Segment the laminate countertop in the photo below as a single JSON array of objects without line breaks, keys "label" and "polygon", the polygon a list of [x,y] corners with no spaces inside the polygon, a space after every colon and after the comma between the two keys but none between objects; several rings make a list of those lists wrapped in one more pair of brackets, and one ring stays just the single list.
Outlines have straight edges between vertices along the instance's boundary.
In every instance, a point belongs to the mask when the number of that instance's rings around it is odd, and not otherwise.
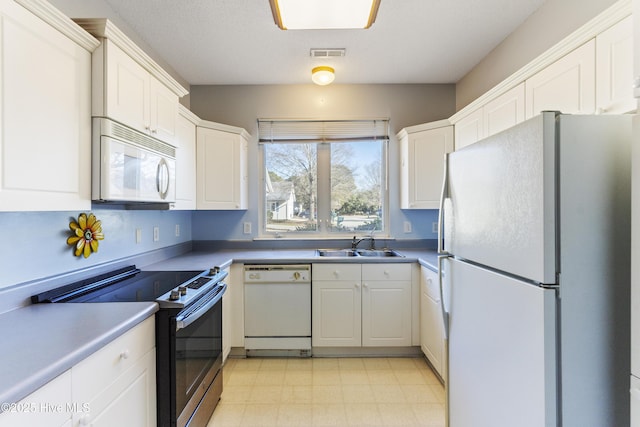
[{"label": "laminate countertop", "polygon": [[[3,352],[0,367],[0,403],[16,403],[147,318],[159,310],[155,302],[130,302],[126,303],[91,303],[41,304],[31,305],[0,314],[0,324],[6,326],[2,339]],[[319,257],[314,249],[288,250],[233,250],[195,251],[146,266],[141,266],[142,270],[204,270],[214,266],[225,268],[234,263],[252,264],[315,263],[341,263],[345,262],[368,263],[417,263],[437,271],[437,253],[432,250],[397,250],[403,257]]]},{"label": "laminate countertop", "polygon": [[9,404],[17,402],[44,385],[150,316],[158,310],[158,305],[154,302],[132,302],[128,303],[79,303],[37,304],[0,314],[0,324],[5,326],[2,336],[2,363],[0,363],[0,404]]},{"label": "laminate countertop", "polygon": [[418,263],[437,272],[437,253],[433,250],[412,249],[408,250],[399,249],[395,250],[403,256],[399,257],[369,257],[365,256],[351,257],[322,257],[317,255],[315,249],[280,250],[266,250],[237,249],[231,250],[196,251],[142,267],[143,270],[163,271],[178,270],[202,270],[216,266],[225,268],[234,263],[252,264],[319,263]]}]

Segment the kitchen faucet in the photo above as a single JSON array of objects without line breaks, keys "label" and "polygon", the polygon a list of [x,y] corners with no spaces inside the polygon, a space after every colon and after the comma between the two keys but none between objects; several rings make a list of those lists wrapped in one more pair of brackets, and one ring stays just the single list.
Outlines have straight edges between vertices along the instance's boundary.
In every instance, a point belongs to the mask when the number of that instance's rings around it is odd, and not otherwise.
[{"label": "kitchen faucet", "polygon": [[356,250],[359,243],[363,241],[364,240],[369,239],[370,241],[370,249],[373,250],[375,249],[375,241],[373,237],[373,230],[371,234],[372,235],[358,239],[354,236],[351,244],[352,248],[352,250]]}]

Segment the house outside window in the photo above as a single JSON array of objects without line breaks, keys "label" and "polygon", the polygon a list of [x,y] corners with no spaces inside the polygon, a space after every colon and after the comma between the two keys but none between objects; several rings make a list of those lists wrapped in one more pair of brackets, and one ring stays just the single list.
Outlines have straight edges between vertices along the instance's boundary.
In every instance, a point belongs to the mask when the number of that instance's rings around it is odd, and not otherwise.
[{"label": "house outside window", "polygon": [[343,237],[366,233],[388,234],[387,178],[388,120],[328,121],[311,121],[259,120],[259,130],[262,156],[263,200],[261,214],[261,235],[279,237]]}]

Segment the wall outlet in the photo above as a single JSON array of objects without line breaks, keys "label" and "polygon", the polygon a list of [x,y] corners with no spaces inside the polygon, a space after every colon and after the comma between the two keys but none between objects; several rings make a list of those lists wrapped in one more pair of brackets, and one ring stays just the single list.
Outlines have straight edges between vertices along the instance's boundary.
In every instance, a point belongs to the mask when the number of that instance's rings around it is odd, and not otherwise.
[{"label": "wall outlet", "polygon": [[243,230],[244,234],[251,234],[252,230],[252,223],[250,222],[244,222],[243,226]]},{"label": "wall outlet", "polygon": [[175,226],[175,236],[178,237],[180,236],[180,226],[181,225],[177,224]]},{"label": "wall outlet", "polygon": [[412,231],[412,226],[411,222],[407,221],[405,221],[404,224],[404,233],[411,233]]},{"label": "wall outlet", "polygon": [[136,228],[135,233],[135,240],[136,244],[137,244],[141,243],[142,239],[142,229],[138,228]]},{"label": "wall outlet", "polygon": [[157,227],[153,227],[153,240],[154,242],[158,242],[160,239],[159,231],[159,227],[155,226]]},{"label": "wall outlet", "polygon": [[432,222],[432,232],[434,233],[438,233],[438,222]]}]

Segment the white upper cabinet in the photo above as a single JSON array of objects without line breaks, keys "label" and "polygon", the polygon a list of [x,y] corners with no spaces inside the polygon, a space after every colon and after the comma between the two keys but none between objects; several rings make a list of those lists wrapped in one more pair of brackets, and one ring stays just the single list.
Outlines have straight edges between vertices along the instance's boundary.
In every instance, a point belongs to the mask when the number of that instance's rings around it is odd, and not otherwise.
[{"label": "white upper cabinet", "polygon": [[180,104],[176,130],[176,137],[175,141],[176,149],[176,201],[172,208],[180,210],[192,210],[196,209],[196,126],[200,119]]},{"label": "white upper cabinet", "polygon": [[483,108],[476,109],[478,110],[470,112],[456,122],[454,127],[455,131],[455,149],[458,150],[478,141],[484,137],[484,127]]},{"label": "white upper cabinet", "polygon": [[453,151],[453,128],[447,120],[406,128],[400,131],[398,135],[401,153],[401,209],[438,209],[443,176],[444,160],[444,154]]},{"label": "white upper cabinet", "polygon": [[[517,71],[448,119],[455,127],[455,149],[457,150],[497,133],[547,110],[553,110],[571,114],[619,114],[637,111],[633,88],[633,21],[630,1],[618,1],[610,7]],[[636,65],[636,86],[640,89],[640,65]]]},{"label": "white upper cabinet", "polygon": [[91,208],[90,181],[90,164],[91,121],[90,112],[91,88],[91,54],[99,42],[46,2],[34,0],[0,2],[0,51],[2,66],[0,70],[0,190],[0,211],[26,211],[85,210]]},{"label": "white upper cabinet", "polygon": [[596,107],[598,113],[628,113],[636,110],[636,101],[634,97],[632,85],[633,81],[633,17],[629,16],[596,37]]},{"label": "white upper cabinet", "polygon": [[248,172],[247,168],[248,158],[248,140],[251,136],[243,129],[211,122],[203,121],[197,128],[196,161],[197,181],[196,205],[198,210],[242,210],[248,208]]},{"label": "white upper cabinet", "polygon": [[595,110],[595,89],[596,85],[595,64],[595,40],[591,40],[550,65],[525,81],[525,107],[527,119],[547,110],[556,110],[570,114],[593,114]]},{"label": "white upper cabinet", "polygon": [[525,86],[523,82],[506,91],[497,97],[481,107],[471,112],[456,122],[455,127],[455,149],[458,150],[479,140],[497,133],[521,122],[525,120]]},{"label": "white upper cabinet", "polygon": [[525,120],[525,84],[521,83],[489,102],[483,106],[483,115],[485,135],[482,137],[487,137],[496,134],[513,126]]},{"label": "white upper cabinet", "polygon": [[107,19],[77,19],[76,22],[92,34],[100,39],[102,43],[92,56],[92,116],[107,117],[166,142],[174,143],[176,138],[178,115],[179,98],[185,95],[189,92],[184,88]]}]

